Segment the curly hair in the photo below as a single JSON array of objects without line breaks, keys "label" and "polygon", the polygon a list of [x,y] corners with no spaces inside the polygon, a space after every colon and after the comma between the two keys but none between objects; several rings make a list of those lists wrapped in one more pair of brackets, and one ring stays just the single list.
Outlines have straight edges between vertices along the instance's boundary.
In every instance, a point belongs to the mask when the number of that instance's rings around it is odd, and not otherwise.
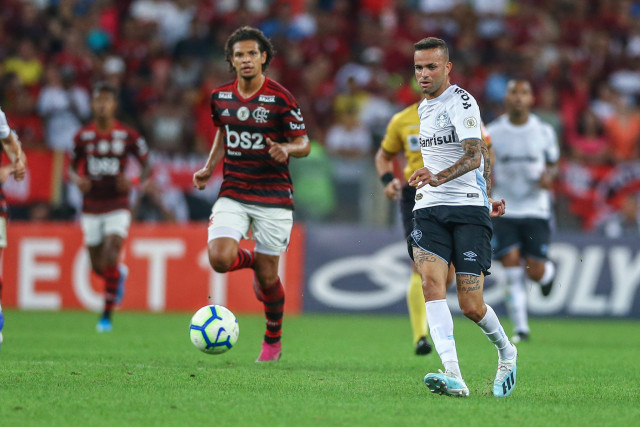
[{"label": "curly hair", "polygon": [[275,53],[272,43],[264,34],[261,30],[248,26],[242,26],[234,31],[227,40],[225,46],[225,58],[229,64],[231,72],[235,71],[232,60],[233,54],[233,47],[236,42],[251,40],[258,42],[260,52],[267,52],[266,60],[262,67],[263,72],[267,70],[268,66],[273,58]]}]

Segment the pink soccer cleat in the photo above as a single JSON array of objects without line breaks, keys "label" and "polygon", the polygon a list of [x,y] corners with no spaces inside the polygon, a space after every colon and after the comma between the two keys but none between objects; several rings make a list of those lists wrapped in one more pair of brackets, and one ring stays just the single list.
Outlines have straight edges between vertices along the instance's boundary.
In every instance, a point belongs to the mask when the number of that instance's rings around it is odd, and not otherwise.
[{"label": "pink soccer cleat", "polygon": [[263,340],[261,352],[256,362],[274,362],[279,360],[281,356],[281,342],[279,341],[275,343],[271,344],[267,343]]}]

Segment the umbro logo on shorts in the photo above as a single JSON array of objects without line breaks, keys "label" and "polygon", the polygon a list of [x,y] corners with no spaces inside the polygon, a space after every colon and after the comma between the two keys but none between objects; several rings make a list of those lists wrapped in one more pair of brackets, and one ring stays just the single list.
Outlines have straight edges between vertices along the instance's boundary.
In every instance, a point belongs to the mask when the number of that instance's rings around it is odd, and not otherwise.
[{"label": "umbro logo on shorts", "polygon": [[465,256],[464,260],[471,261],[476,261],[477,254],[475,252],[471,251],[468,251],[463,253],[464,257]]}]

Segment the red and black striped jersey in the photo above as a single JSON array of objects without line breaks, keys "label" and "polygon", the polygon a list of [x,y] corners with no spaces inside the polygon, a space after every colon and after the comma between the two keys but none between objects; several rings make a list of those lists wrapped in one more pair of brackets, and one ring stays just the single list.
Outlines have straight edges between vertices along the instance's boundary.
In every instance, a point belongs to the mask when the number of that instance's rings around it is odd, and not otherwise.
[{"label": "red and black striped jersey", "polygon": [[293,187],[287,163],[280,163],[271,158],[266,138],[281,143],[287,143],[288,139],[306,134],[305,124],[298,104],[289,91],[273,80],[266,78],[262,86],[251,98],[244,98],[237,92],[237,80],[212,90],[211,105],[213,123],[224,133],[225,153],[223,168],[223,182],[219,193],[219,197],[227,197],[244,203],[293,209]]},{"label": "red and black striped jersey", "polygon": [[91,179],[91,189],[84,195],[83,206],[83,213],[103,213],[119,209],[129,209],[129,192],[119,192],[116,186],[116,177],[125,171],[130,155],[135,157],[142,165],[146,164],[148,153],[148,148],[144,138],[136,131],[116,121],[112,128],[106,132],[100,132],[93,122],[78,131],[74,138],[74,145],[71,155],[71,165],[79,174]]}]

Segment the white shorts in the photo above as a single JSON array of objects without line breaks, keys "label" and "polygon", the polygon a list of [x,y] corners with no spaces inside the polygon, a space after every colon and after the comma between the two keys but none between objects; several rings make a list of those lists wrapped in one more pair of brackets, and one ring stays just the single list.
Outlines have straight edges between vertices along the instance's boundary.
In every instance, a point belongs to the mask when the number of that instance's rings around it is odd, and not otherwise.
[{"label": "white shorts", "polygon": [[99,245],[103,240],[105,236],[112,235],[117,235],[123,238],[127,237],[131,221],[131,212],[126,209],[119,209],[110,212],[99,214],[93,214],[83,213],[81,216],[81,226],[83,231],[85,244],[90,247]]},{"label": "white shorts", "polygon": [[7,221],[5,217],[4,216],[0,216],[0,248],[6,248],[7,246]]},{"label": "white shorts", "polygon": [[252,237],[256,242],[256,251],[264,254],[278,256],[286,249],[289,243],[293,222],[293,211],[288,209],[275,207],[266,207],[241,203],[225,197],[221,197],[214,204],[210,218],[208,230],[208,242],[217,238],[231,238],[239,242],[243,238],[248,239],[250,230]]}]

